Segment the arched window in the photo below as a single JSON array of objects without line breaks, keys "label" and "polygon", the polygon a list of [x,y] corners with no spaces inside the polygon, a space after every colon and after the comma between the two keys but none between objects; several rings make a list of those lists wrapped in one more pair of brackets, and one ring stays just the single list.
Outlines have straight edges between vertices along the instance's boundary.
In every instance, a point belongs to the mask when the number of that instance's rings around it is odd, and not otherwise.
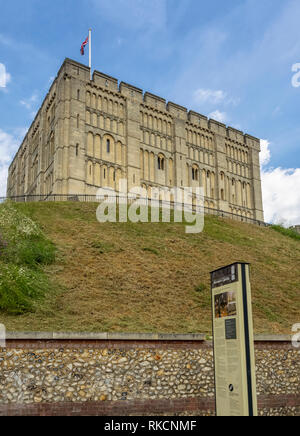
[{"label": "arched window", "polygon": [[80,155],[79,154],[79,144],[76,144],[76,156]]},{"label": "arched window", "polygon": [[107,139],[107,145],[106,143],[107,147],[107,152],[109,155],[110,151],[110,139]]},{"label": "arched window", "polygon": [[192,180],[195,181],[199,181],[199,170],[195,165],[192,169]]},{"label": "arched window", "polygon": [[164,171],[165,167],[165,160],[163,156],[158,156],[158,170]]},{"label": "arched window", "polygon": [[80,100],[80,90],[77,90],[77,100]]}]

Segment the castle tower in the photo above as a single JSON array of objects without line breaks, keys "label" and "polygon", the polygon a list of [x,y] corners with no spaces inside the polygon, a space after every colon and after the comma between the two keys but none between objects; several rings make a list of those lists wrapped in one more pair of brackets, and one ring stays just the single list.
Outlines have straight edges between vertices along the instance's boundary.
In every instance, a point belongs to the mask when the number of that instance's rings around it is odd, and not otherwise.
[{"label": "castle tower", "polygon": [[264,221],[259,158],[260,140],[239,131],[171,102],[167,103],[164,99],[125,83],[95,70],[91,81],[90,68],[66,58],[9,169],[7,196],[39,195],[46,199],[49,194],[80,195],[95,195],[99,187],[110,187],[118,191],[120,178],[127,178],[129,189],[134,186],[141,186],[148,190],[152,187],[203,187],[205,194],[205,205],[207,209],[216,209],[242,217]]}]

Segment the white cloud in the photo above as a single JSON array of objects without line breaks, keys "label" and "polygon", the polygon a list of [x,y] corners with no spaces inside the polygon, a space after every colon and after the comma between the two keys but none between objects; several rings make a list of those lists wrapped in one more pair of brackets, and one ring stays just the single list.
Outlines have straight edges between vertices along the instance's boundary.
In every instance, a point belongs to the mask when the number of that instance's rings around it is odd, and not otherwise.
[{"label": "white cloud", "polygon": [[0,129],[0,197],[6,195],[6,189],[8,168],[12,159],[16,152],[27,129],[23,128],[16,128],[13,134],[7,133]]},{"label": "white cloud", "polygon": [[4,64],[0,63],[0,89],[5,89],[8,84],[11,80],[11,75],[8,73]]},{"label": "white cloud", "polygon": [[7,178],[8,172],[8,166],[2,167],[0,164],[0,197],[5,197],[6,195]]},{"label": "white cloud", "polygon": [[266,140],[261,140],[261,145],[260,162],[262,167],[263,167],[269,163],[271,158],[271,152],[269,146],[270,148],[270,142]]},{"label": "white cloud", "polygon": [[261,154],[262,182],[263,200],[265,216],[265,221],[275,223],[281,223],[287,226],[295,225],[300,223],[300,168],[286,169],[280,167],[268,169],[264,167],[269,163],[271,158],[270,143],[266,140],[262,140],[261,143],[262,150]]},{"label": "white cloud", "polygon": [[35,92],[30,98],[26,99],[20,101],[20,104],[30,111],[31,113],[32,111],[32,110],[35,106],[38,101],[38,96]]},{"label": "white cloud", "polygon": [[227,95],[224,91],[220,90],[203,89],[199,89],[195,91],[194,96],[196,103],[200,104],[205,103],[218,104],[223,101],[224,101]]},{"label": "white cloud", "polygon": [[[197,105],[201,107],[206,107],[210,105],[220,105],[224,107],[230,105],[234,106],[238,105],[240,100],[230,97],[227,93],[222,90],[203,89],[201,88],[194,92],[194,100]],[[215,110],[208,115],[208,117],[216,120],[222,123],[228,123],[229,119],[227,113],[219,110]]]},{"label": "white cloud", "polygon": [[228,122],[228,118],[226,113],[218,110],[214,111],[215,112],[210,113],[208,117],[215,120],[220,122],[222,123],[226,123]]}]

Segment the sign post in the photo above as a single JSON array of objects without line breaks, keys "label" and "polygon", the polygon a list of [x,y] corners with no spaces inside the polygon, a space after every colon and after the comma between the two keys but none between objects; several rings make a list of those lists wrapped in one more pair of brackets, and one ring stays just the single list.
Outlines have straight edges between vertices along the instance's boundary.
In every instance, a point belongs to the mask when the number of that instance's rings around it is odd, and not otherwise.
[{"label": "sign post", "polygon": [[217,416],[257,416],[257,402],[254,345],[252,311],[249,263],[236,263],[217,270],[211,273],[214,350],[216,400],[216,410]]}]

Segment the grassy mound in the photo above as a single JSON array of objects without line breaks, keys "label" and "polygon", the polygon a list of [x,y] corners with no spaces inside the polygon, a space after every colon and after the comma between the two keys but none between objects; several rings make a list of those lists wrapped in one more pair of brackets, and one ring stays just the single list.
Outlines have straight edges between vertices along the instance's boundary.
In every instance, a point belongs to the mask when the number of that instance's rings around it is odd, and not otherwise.
[{"label": "grassy mound", "polygon": [[[280,232],[273,228],[265,228],[211,216],[206,217],[204,231],[199,234],[186,234],[184,224],[164,223],[135,224],[131,223],[98,223],[96,219],[96,203],[65,203],[35,203],[19,204],[14,207],[19,213],[34,222],[39,230],[37,234],[22,236],[17,254],[11,246],[9,262],[2,257],[1,263],[17,269],[24,268],[35,274],[43,274],[48,283],[48,291],[34,287],[37,296],[43,293],[43,298],[38,297],[38,304],[34,303],[35,313],[28,312],[17,316],[0,311],[0,322],[4,323],[8,330],[41,331],[84,331],[192,333],[211,333],[210,271],[233,262],[240,261],[250,262],[255,333],[291,333],[292,325],[299,322],[300,306],[300,241]],[[35,298],[28,287],[26,293],[32,305]],[[37,238],[35,247],[27,251],[29,242]],[[49,240],[59,249],[53,264],[54,249]],[[49,285],[54,282],[57,286]]]}]

